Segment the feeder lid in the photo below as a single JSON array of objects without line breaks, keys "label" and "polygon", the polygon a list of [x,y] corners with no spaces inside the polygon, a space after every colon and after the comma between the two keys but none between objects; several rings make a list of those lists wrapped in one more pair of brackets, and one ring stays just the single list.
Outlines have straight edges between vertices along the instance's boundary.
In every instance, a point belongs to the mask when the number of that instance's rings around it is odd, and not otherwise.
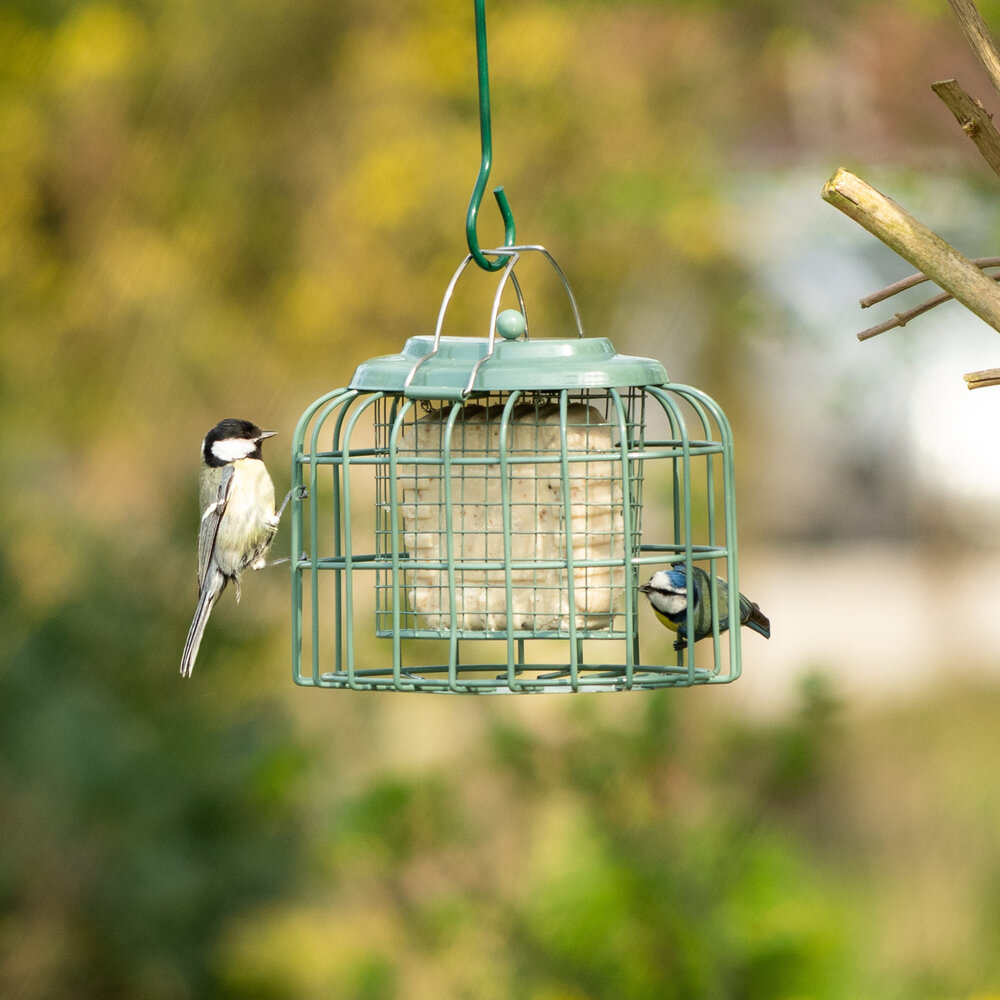
[{"label": "feeder lid", "polygon": [[[653,359],[617,354],[608,338],[496,340],[491,356],[489,338],[440,337],[436,353],[433,335],[408,338],[402,353],[370,359],[357,367],[349,388],[365,391],[399,392],[414,398],[460,399],[469,387],[472,393],[494,391],[578,389],[661,385],[667,382],[667,372],[660,362]],[[470,388],[468,379],[478,364],[478,369]]]}]

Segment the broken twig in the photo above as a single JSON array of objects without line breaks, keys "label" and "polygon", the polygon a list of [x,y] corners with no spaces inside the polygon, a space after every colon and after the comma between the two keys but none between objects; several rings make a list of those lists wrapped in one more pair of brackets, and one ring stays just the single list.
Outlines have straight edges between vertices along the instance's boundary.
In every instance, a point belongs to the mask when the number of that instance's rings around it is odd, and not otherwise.
[{"label": "broken twig", "polygon": [[973,142],[987,163],[996,174],[1000,175],[1000,132],[993,123],[991,114],[987,112],[981,103],[966,93],[955,79],[933,83],[932,88],[950,110],[966,134]]},{"label": "broken twig", "polygon": [[825,200],[856,221],[996,330],[1000,331],[1000,289],[975,264],[900,206],[842,167],[833,176],[824,187],[822,195]]},{"label": "broken twig", "polygon": [[993,368],[966,374],[963,377],[967,384],[967,388],[971,390],[977,388],[995,385],[1000,385],[1000,369]]},{"label": "broken twig", "polygon": [[[916,273],[900,280],[878,291],[860,299],[861,308],[866,308],[883,301],[892,296],[931,279],[926,274]],[[996,267],[1000,266],[1000,256],[992,257],[972,258],[971,262],[981,269]]]},{"label": "broken twig", "polygon": [[[895,328],[905,326],[909,321],[939,305],[954,298],[950,293],[941,293],[908,310],[897,313],[890,319],[863,331],[856,336],[861,342]],[[927,275],[919,273],[907,277],[861,299],[860,304],[863,309],[883,301],[894,295],[907,290],[929,280]],[[981,269],[1000,266],[1000,257],[973,258],[972,263]],[[1000,281],[1000,275],[993,275],[991,280]]]}]

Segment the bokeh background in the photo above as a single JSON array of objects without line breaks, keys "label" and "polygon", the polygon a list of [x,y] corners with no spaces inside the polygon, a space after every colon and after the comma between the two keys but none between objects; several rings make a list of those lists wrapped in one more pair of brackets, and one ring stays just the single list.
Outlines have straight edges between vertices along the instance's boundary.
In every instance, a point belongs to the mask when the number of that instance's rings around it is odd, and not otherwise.
[{"label": "bokeh background", "polygon": [[[1000,388],[966,392],[961,373],[997,364],[998,336],[953,303],[864,345],[854,334],[901,307],[891,302],[870,320],[856,300],[908,272],[905,264],[819,198],[823,182],[843,164],[900,202],[971,257],[1000,251],[1000,185],[929,87],[952,76],[993,110],[1000,105],[943,0],[497,0],[488,6],[495,159],[523,240],[546,244],[570,275],[588,331],[664,361],[674,380],[698,385],[723,404],[736,433],[742,584],[772,618],[773,640],[744,639],[744,677],[729,687],[646,694],[478,700],[308,691],[290,682],[287,570],[261,572],[215,610],[192,681],[176,675],[193,604],[199,441],[215,420],[233,414],[281,431],[266,453],[279,493],[288,488],[291,429],[313,398],[348,381],[356,364],[432,329],[445,284],[464,253],[464,214],[480,161],[472,9],[467,0],[5,0],[0,16],[0,994],[13,1000],[351,1000],[980,999],[1000,995],[1000,792],[998,788]],[[493,278],[479,276],[449,314],[454,330],[482,335]],[[533,318],[558,334],[566,319],[558,288],[528,285]],[[502,239],[491,201],[482,209],[482,244]],[[983,16],[1000,27],[1000,2],[983,0]]]}]

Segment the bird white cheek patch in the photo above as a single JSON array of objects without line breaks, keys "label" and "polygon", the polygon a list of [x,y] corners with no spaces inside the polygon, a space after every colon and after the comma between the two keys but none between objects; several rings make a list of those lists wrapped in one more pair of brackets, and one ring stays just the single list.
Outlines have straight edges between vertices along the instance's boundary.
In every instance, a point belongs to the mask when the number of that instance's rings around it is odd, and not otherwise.
[{"label": "bird white cheek patch", "polygon": [[257,442],[240,439],[229,439],[214,442],[211,447],[212,453],[220,462],[227,463],[233,462],[247,457],[258,448]]}]

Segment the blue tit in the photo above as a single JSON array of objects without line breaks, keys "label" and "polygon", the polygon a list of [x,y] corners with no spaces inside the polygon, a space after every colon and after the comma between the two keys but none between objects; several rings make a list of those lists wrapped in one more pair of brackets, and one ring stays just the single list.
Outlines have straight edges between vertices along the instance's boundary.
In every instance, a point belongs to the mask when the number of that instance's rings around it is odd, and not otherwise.
[{"label": "blue tit", "polygon": [[204,630],[213,607],[230,581],[235,584],[237,601],[240,596],[240,576],[246,568],[259,569],[265,565],[265,555],[277,530],[280,514],[275,514],[275,496],[273,484],[262,459],[261,443],[276,432],[262,431],[250,421],[226,418],[210,430],[203,441],[200,486],[201,517],[198,553],[198,603],[183,651],[180,672],[184,677],[191,675]]},{"label": "blue tit", "polygon": [[[646,594],[659,621],[668,628],[678,633],[679,638],[674,644],[675,649],[684,648],[687,638],[688,583],[685,564],[677,564],[668,569],[656,572],[647,583],[640,586],[639,591]],[[694,629],[694,640],[698,641],[712,634],[713,605],[718,608],[720,633],[728,629],[729,590],[725,581],[716,576],[713,585],[707,573],[697,566],[692,566],[693,597],[692,622]],[[739,597],[740,622],[766,638],[770,638],[770,623],[757,604],[752,602],[741,593]]]}]

